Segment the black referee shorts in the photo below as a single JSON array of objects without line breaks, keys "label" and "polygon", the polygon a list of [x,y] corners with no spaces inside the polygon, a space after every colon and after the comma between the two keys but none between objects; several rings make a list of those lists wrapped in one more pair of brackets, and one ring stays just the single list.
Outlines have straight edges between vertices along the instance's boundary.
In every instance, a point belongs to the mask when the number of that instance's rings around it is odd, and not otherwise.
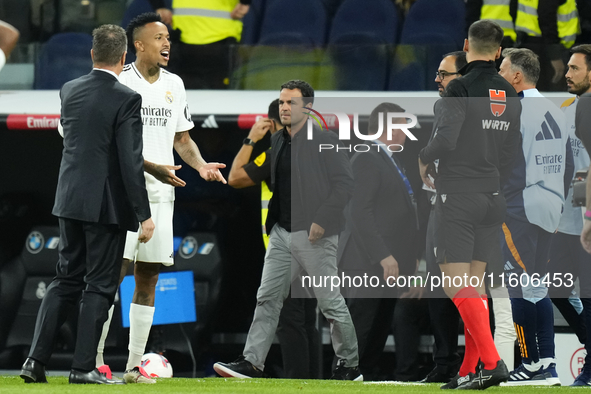
[{"label": "black referee shorts", "polygon": [[455,193],[438,195],[436,206],[436,222],[435,226],[437,246],[435,252],[438,264],[447,263],[469,263],[473,260],[499,264],[502,262],[500,242],[500,227],[505,218],[506,204],[504,197],[500,192],[494,193]]}]

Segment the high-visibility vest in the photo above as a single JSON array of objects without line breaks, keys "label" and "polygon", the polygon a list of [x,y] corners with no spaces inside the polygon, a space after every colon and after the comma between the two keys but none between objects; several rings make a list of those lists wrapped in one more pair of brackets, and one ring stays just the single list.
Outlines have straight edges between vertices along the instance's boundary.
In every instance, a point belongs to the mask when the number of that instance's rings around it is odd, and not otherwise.
[{"label": "high-visibility vest", "polygon": [[242,21],[231,19],[230,14],[239,2],[238,0],[173,0],[172,6],[173,10],[173,28],[181,30],[181,41],[186,44],[199,45],[208,44],[220,41],[233,36],[238,41],[240,41],[242,30]]},{"label": "high-visibility vest", "polygon": [[483,0],[483,6],[482,4],[480,19],[487,19],[495,22],[503,29],[504,35],[510,37],[514,41],[516,41],[516,35],[515,26],[510,13],[510,0]]},{"label": "high-visibility vest", "polygon": [[266,182],[264,180],[261,184],[261,207],[262,229],[262,233],[265,249],[268,247],[269,240],[269,236],[266,231],[266,227],[265,225],[268,214],[268,210],[269,202],[273,194],[270,190]]},{"label": "high-visibility vest", "polygon": [[[580,32],[578,13],[575,0],[567,0],[557,9],[557,24],[558,34],[562,44],[568,49],[574,44],[576,37]],[[517,17],[515,23],[515,29],[526,33],[531,36],[541,37],[542,33],[538,21],[538,6],[539,0],[518,0],[518,6]]]}]

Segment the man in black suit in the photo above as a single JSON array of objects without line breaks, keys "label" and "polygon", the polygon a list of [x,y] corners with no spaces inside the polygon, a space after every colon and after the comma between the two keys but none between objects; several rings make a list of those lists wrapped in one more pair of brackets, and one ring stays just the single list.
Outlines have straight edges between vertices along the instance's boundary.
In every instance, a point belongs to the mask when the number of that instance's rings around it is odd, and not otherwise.
[{"label": "man in black suit", "polygon": [[151,217],[143,171],[141,105],[141,96],[117,81],[124,65],[127,43],[124,29],[113,25],[104,25],[94,30],[91,54],[95,68],[90,74],[69,82],[62,87],[60,94],[62,106],[60,131],[64,133],[64,147],[53,214],[59,217],[60,232],[59,259],[56,270],[56,276],[48,288],[39,311],[30,353],[22,368],[20,376],[27,382],[46,382],[45,367],[50,358],[56,334],[72,308],[80,302],[77,339],[69,382],[78,383],[112,384],[117,382],[107,379],[94,368],[99,337],[117,288],[127,230],[137,231],[139,221],[141,225],[140,242],[149,242],[155,227]]},{"label": "man in black suit", "polygon": [[[370,151],[356,153],[351,159],[355,182],[355,187],[347,216],[347,225],[339,243],[339,269],[349,276],[375,276],[384,279],[377,288],[363,287],[345,289],[349,308],[358,338],[360,359],[360,366],[362,373],[371,375],[386,342],[392,323],[398,289],[387,286],[385,281],[392,283],[392,277],[411,275],[416,271],[416,239],[417,223],[411,188],[397,153],[403,147],[406,137],[402,130],[393,130],[392,139],[388,140],[385,129],[379,138],[372,142]],[[382,103],[373,110],[370,116],[368,127],[368,134],[377,133],[380,115],[385,126],[386,113],[400,113],[405,111],[399,106],[392,103]]]}]

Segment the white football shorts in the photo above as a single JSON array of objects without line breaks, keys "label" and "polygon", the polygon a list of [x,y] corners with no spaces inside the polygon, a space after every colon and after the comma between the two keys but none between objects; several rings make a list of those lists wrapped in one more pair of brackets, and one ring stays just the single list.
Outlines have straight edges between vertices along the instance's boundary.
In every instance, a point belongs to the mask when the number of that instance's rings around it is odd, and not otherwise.
[{"label": "white football shorts", "polygon": [[153,221],[155,225],[155,230],[152,238],[146,243],[140,243],[138,240],[139,232],[127,232],[124,254],[124,259],[149,263],[161,263],[166,266],[170,266],[174,264],[173,253],[173,220],[174,202],[151,203],[150,207]]}]

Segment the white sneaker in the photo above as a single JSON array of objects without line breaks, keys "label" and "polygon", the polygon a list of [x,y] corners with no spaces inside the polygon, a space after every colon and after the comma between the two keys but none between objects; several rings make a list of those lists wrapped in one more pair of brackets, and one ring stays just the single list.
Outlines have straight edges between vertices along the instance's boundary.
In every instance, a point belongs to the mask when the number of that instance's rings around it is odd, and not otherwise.
[{"label": "white sneaker", "polygon": [[157,381],[149,377],[149,376],[142,367],[135,367],[132,369],[126,370],[123,376],[123,378],[127,384],[136,383],[153,384]]}]

